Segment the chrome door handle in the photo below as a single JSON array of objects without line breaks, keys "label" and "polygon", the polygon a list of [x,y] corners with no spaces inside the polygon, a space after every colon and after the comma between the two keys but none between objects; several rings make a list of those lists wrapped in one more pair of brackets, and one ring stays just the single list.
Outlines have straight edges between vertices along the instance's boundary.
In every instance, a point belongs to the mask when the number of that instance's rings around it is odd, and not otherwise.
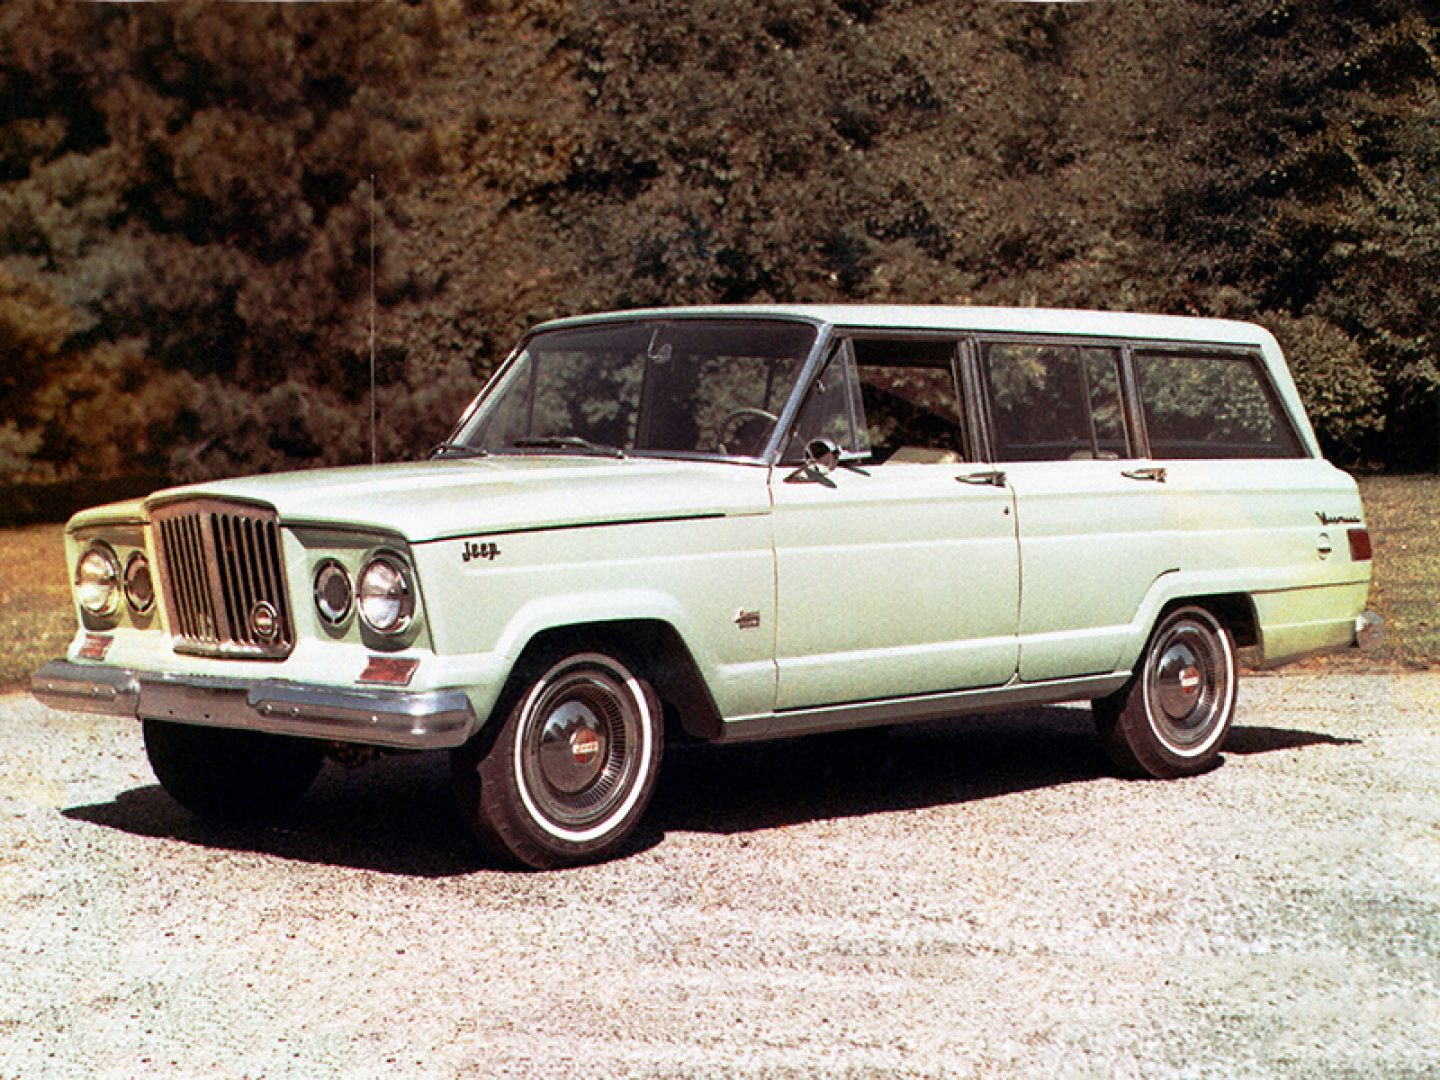
[{"label": "chrome door handle", "polygon": [[1131,470],[1122,470],[1121,475],[1129,479],[1164,483],[1167,478],[1167,470],[1162,467],[1144,467]]},{"label": "chrome door handle", "polygon": [[985,471],[956,476],[956,480],[962,483],[977,485],[989,485],[1003,488],[1007,482],[1006,474],[1001,470],[994,469]]}]

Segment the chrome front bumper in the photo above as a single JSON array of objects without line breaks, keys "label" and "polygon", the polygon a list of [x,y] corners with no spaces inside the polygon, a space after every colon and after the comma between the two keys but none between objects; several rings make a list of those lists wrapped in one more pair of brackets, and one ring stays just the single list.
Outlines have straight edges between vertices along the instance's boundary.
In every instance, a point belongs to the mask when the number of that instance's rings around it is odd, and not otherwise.
[{"label": "chrome front bumper", "polygon": [[339,688],[277,680],[246,680],[153,673],[55,660],[43,665],[32,678],[32,694],[53,708],[138,718],[148,718],[410,749],[435,749],[461,746],[474,730],[476,717],[467,695],[461,690],[401,691]]}]

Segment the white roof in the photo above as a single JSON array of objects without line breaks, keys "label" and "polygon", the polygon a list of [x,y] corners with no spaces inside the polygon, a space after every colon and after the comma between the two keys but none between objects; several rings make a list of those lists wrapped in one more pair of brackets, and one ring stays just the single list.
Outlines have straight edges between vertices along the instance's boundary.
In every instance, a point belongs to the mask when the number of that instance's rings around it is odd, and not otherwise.
[{"label": "white roof", "polygon": [[645,318],[748,317],[794,318],[849,327],[1028,333],[1206,342],[1218,344],[1273,345],[1273,339],[1262,327],[1237,321],[1167,315],[1061,309],[902,305],[725,305],[640,309],[561,319],[543,325],[550,328],[588,321]]}]

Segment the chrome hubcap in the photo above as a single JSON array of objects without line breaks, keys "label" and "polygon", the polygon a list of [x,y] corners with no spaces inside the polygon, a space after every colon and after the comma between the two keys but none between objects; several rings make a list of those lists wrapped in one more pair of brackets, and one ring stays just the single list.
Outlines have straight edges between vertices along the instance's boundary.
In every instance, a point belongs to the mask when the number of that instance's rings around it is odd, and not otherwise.
[{"label": "chrome hubcap", "polygon": [[530,707],[522,735],[519,758],[524,783],[538,813],[557,826],[574,831],[598,824],[623,803],[635,781],[642,720],[629,686],[616,674],[597,666],[583,665],[558,672],[539,690]]},{"label": "chrome hubcap", "polygon": [[1203,680],[1199,667],[1199,662],[1191,649],[1183,643],[1175,643],[1162,657],[1157,667],[1156,680],[1156,692],[1163,710],[1173,721],[1182,722],[1193,713],[1202,696]]},{"label": "chrome hubcap", "polygon": [[603,722],[584,701],[569,701],[557,708],[546,721],[540,733],[537,756],[545,781],[558,792],[572,794],[582,791],[595,781],[605,763],[606,734]]},{"label": "chrome hubcap", "polygon": [[1182,621],[1173,626],[1155,651],[1150,670],[1148,692],[1151,718],[1158,736],[1178,752],[1184,753],[1200,746],[1210,739],[1223,715],[1228,692],[1229,674],[1219,645],[1205,626],[1193,621]]}]

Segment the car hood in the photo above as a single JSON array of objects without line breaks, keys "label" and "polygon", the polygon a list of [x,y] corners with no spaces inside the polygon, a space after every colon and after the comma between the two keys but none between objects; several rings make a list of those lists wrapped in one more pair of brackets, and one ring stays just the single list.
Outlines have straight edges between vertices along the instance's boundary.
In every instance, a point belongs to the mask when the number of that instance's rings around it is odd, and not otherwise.
[{"label": "car hood", "polygon": [[284,525],[364,527],[394,533],[413,543],[486,533],[694,517],[764,513],[769,511],[768,477],[765,468],[720,462],[689,462],[646,459],[608,460],[536,455],[341,468],[248,477],[168,489],[151,496],[146,505],[196,496],[258,501],[275,507]]}]

